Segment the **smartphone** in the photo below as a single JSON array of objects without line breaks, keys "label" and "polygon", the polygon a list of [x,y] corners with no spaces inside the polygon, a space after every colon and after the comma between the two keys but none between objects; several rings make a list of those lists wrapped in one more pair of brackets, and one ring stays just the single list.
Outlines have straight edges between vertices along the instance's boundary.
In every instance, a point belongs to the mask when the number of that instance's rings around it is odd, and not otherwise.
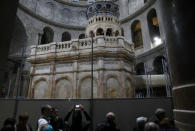
[{"label": "smartphone", "polygon": [[79,108],[81,106],[79,105],[75,105],[76,108]]}]

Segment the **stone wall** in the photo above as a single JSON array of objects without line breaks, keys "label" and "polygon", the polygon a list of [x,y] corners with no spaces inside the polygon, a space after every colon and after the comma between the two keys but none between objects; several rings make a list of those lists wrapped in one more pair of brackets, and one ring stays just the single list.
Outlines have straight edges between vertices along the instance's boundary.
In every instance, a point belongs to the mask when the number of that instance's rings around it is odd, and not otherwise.
[{"label": "stone wall", "polygon": [[[56,42],[45,45],[35,46],[31,46],[31,54],[28,59],[31,64],[31,79],[29,95],[30,98],[90,98],[91,94],[90,89],[91,91],[91,39],[87,38],[89,39],[75,40],[64,42]],[[94,38],[94,55],[93,53],[94,59],[93,68],[94,90],[93,88],[95,98],[113,98],[134,97],[134,77],[133,79],[135,57],[134,54],[133,45],[127,42],[124,38],[120,36],[116,37],[110,37],[100,36]]]}]

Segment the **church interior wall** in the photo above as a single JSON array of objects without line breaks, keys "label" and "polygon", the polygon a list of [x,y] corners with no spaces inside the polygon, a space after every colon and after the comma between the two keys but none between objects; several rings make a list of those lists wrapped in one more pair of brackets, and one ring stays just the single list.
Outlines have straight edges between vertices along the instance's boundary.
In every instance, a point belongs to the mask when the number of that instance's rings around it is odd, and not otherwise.
[{"label": "church interior wall", "polygon": [[87,21],[87,18],[85,13],[86,9],[86,7],[76,7],[57,2],[53,0],[29,0],[28,2],[25,0],[21,0],[20,3],[22,5],[26,7],[36,14],[37,14],[43,17],[56,22],[69,25],[84,26]]}]

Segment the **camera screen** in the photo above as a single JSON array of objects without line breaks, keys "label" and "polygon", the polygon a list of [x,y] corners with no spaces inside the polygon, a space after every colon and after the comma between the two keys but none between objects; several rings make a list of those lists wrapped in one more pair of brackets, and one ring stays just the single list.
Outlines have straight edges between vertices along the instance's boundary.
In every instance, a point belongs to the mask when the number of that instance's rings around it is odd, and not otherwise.
[{"label": "camera screen", "polygon": [[77,108],[79,108],[79,105],[74,106]]}]

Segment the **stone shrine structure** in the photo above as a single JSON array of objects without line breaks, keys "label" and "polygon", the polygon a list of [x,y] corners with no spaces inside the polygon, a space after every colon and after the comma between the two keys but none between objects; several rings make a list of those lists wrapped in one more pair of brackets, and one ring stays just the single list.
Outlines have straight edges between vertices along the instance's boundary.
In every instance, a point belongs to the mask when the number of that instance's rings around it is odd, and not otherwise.
[{"label": "stone shrine structure", "polygon": [[64,42],[54,42],[43,45],[35,45],[31,46],[31,53],[28,60],[31,64],[31,68],[30,72],[31,76],[30,85],[28,96],[29,98],[42,99],[49,99],[80,98],[91,98],[91,66],[92,44],[92,38],[93,40],[93,94],[94,98],[122,98],[133,97],[135,96],[134,81],[134,66],[135,62],[134,45],[130,43],[124,38],[118,17],[119,15],[119,10],[118,5],[110,1],[98,1],[88,6],[87,13],[88,20],[84,39],[74,39]]}]

